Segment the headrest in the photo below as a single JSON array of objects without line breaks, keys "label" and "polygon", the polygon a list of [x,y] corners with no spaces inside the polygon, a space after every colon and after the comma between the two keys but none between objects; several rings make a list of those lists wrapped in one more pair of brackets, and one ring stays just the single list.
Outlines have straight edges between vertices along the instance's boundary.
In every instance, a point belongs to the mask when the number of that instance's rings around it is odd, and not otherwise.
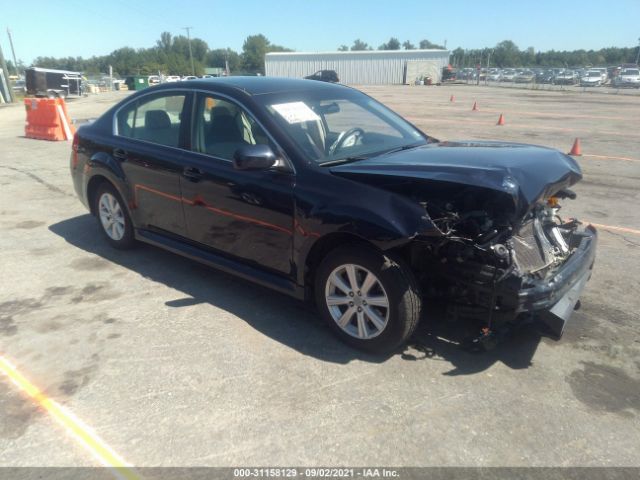
[{"label": "headrest", "polygon": [[167,112],[163,110],[150,110],[145,113],[145,124],[146,128],[155,129],[165,129],[171,127],[171,123],[170,118]]}]

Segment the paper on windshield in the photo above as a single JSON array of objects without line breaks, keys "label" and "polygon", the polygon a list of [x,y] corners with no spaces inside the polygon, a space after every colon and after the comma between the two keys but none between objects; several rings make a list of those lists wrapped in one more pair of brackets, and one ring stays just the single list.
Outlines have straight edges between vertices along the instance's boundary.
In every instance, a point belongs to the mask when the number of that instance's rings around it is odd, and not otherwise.
[{"label": "paper on windshield", "polygon": [[294,102],[272,105],[272,108],[290,124],[302,123],[303,122],[320,120],[320,117],[308,106],[303,102],[297,101],[299,102]]}]

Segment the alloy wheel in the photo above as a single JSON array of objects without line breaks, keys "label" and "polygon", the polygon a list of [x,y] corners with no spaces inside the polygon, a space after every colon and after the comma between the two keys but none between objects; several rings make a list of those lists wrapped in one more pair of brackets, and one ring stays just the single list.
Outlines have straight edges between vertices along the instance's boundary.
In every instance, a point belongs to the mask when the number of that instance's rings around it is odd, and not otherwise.
[{"label": "alloy wheel", "polygon": [[390,311],[389,299],[379,279],[371,272],[365,268],[354,264],[345,264],[334,269],[327,279],[325,289],[325,301],[331,316],[337,325],[346,333],[358,339],[371,339],[381,334],[388,324]]},{"label": "alloy wheel", "polygon": [[99,202],[99,215],[101,223],[106,234],[114,241],[121,241],[125,234],[125,219],[123,211],[116,197],[110,193],[106,192],[101,195]]}]

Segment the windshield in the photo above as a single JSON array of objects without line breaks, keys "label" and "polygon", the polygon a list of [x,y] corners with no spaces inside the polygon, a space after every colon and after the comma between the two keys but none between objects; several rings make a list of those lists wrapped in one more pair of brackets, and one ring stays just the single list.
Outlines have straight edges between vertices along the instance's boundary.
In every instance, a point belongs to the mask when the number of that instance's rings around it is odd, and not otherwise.
[{"label": "windshield", "polygon": [[640,70],[634,69],[627,69],[622,72],[622,75],[638,75],[640,74]]},{"label": "windshield", "polygon": [[[320,164],[348,159],[352,160],[366,158],[401,148],[421,145],[427,143],[427,137],[398,116],[379,103],[363,94],[353,91],[345,92],[345,96],[341,98],[337,96],[335,91],[307,91],[292,93],[284,97],[267,95],[260,99],[266,109],[287,134],[306,155],[310,159]],[[344,92],[337,92],[338,96]]]}]

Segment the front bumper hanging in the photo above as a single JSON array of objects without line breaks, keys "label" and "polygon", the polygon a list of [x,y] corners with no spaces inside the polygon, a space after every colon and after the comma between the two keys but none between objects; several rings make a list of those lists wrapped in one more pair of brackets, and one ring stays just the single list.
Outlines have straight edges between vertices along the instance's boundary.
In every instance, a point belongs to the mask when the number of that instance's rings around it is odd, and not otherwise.
[{"label": "front bumper hanging", "polygon": [[538,319],[543,322],[551,334],[557,338],[561,337],[565,326],[577,304],[580,296],[587,282],[590,278],[596,254],[597,240],[597,230],[589,224],[583,231],[573,234],[582,237],[578,246],[571,256],[551,278],[540,280],[518,292],[517,303],[517,309],[518,313],[531,312],[539,313]]}]

